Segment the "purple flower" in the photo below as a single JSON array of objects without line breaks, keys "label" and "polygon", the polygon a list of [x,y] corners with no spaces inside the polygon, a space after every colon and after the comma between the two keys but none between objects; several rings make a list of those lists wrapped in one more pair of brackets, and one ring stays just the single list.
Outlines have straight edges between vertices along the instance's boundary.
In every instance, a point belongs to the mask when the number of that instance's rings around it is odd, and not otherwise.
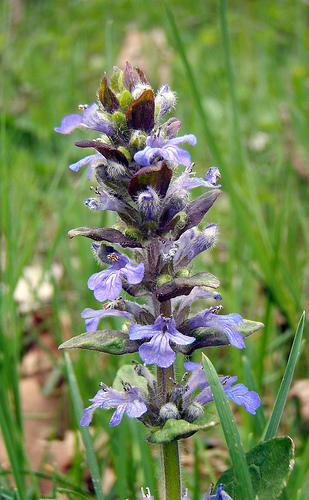
[{"label": "purple flower", "polygon": [[77,128],[80,127],[88,128],[93,130],[98,131],[107,135],[114,135],[115,133],[114,129],[111,123],[102,112],[98,111],[96,103],[93,103],[91,106],[85,105],[82,115],[74,114],[66,116],[62,121],[60,127],[56,127],[53,129],[57,132],[64,134],[69,134]]},{"label": "purple flower", "polygon": [[144,274],[144,264],[140,262],[137,266],[133,266],[126,255],[122,254],[117,254],[113,252],[106,257],[114,264],[109,268],[94,274],[90,277],[87,284],[89,289],[94,291],[94,295],[97,300],[101,302],[105,301],[107,299],[112,300],[119,296],[122,286],[121,276],[125,276],[129,284],[136,284],[142,281]]},{"label": "purple flower", "polygon": [[[213,485],[210,486],[208,491],[205,495],[202,500],[232,500],[232,498],[222,489],[226,486],[222,484],[219,484],[217,488],[213,495]],[[191,500],[188,496],[188,491],[186,488],[186,492],[185,494],[182,498],[182,500]]]},{"label": "purple flower", "polygon": [[98,324],[101,318],[109,316],[114,316],[123,317],[128,319],[134,322],[134,315],[126,311],[114,309],[106,308],[108,309],[95,310],[90,308],[86,308],[81,312],[81,317],[85,319],[86,331],[89,332],[93,332],[97,330]]},{"label": "purple flower", "polygon": [[159,110],[156,119],[158,121],[167,113],[171,111],[175,106],[176,102],[176,96],[174,92],[170,89],[168,85],[163,85],[159,90],[155,98],[155,105]]},{"label": "purple flower", "polygon": [[148,325],[144,326],[137,324],[132,324],[129,328],[129,336],[130,340],[138,340],[151,338],[150,342],[143,343],[139,348],[139,354],[142,360],[147,364],[155,364],[162,368],[166,368],[172,365],[175,360],[176,355],[170,346],[170,342],[180,345],[187,345],[193,343],[196,338],[181,334],[176,328],[175,322],[173,318],[166,318],[161,315],[157,319],[154,325]]},{"label": "purple flower", "polygon": [[190,153],[178,147],[178,144],[181,144],[186,141],[192,145],[196,145],[196,137],[192,134],[186,134],[186,135],[166,140],[161,136],[159,130],[159,134],[148,136],[146,140],[146,147],[142,150],[134,154],[134,159],[140,166],[148,166],[155,163],[162,158],[169,161],[184,165],[184,166],[189,167],[191,163]]},{"label": "purple flower", "polygon": [[93,404],[85,409],[83,416],[80,422],[80,426],[85,426],[90,424],[94,411],[98,408],[104,409],[117,408],[110,421],[110,426],[115,426],[120,423],[125,412],[130,418],[138,418],[147,411],[146,400],[141,396],[139,394],[137,386],[132,388],[129,384],[124,384],[124,392],[118,391],[109,387],[104,384],[99,384],[103,387],[97,393],[94,398],[89,400],[93,402]]},{"label": "purple flower", "polygon": [[237,313],[232,313],[228,315],[219,315],[215,313],[218,309],[215,307],[211,307],[203,312],[196,315],[187,321],[186,325],[190,327],[190,329],[195,329],[201,327],[211,328],[215,328],[224,332],[227,336],[229,340],[230,344],[240,349],[245,348],[245,344],[241,333],[234,329],[233,327],[240,325],[243,321],[241,315]]},{"label": "purple flower", "polygon": [[[235,402],[236,404],[244,406],[245,410],[252,414],[256,414],[256,409],[260,406],[261,402],[257,393],[253,391],[249,391],[247,387],[240,383],[232,387],[232,384],[237,381],[237,376],[232,377],[219,377],[220,382],[228,398]],[[192,371],[191,377],[188,381],[188,389],[184,396],[184,400],[188,400],[189,395],[199,387],[202,391],[194,398],[193,402],[198,402],[203,405],[213,401],[213,397],[211,391],[208,381],[201,364],[190,362],[186,362],[184,365],[187,370]]]},{"label": "purple flower", "polygon": [[194,228],[189,229],[183,233],[177,242],[178,249],[174,257],[174,261],[175,265],[182,261],[186,256],[187,258],[186,265],[197,255],[211,247],[215,243],[217,231],[217,224],[212,224],[208,226],[201,232]]},{"label": "purple flower", "polygon": [[87,172],[88,179],[90,179],[92,172],[93,168],[94,168],[105,160],[103,156],[99,153],[87,156],[80,160],[68,166],[72,171],[76,172],[82,167],[88,164],[88,174]]},{"label": "purple flower", "polygon": [[222,177],[221,176],[219,169],[216,167],[210,167],[208,171],[205,176],[206,181],[209,185],[208,187],[216,188],[220,188],[221,187],[220,183],[219,185],[216,185],[217,179]]}]

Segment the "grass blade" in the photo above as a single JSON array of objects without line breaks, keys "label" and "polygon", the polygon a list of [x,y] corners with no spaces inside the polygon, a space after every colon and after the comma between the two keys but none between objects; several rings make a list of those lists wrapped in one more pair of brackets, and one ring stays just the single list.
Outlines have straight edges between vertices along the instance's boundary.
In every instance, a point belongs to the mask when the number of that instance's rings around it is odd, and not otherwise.
[{"label": "grass blade", "polygon": [[284,375],[282,381],[274,406],[268,425],[266,430],[264,439],[266,440],[270,439],[276,435],[287,398],[288,393],[292,380],[295,368],[299,355],[300,351],[305,319],[305,312],[303,312],[297,328],[296,334],[293,343],[288,361]]},{"label": "grass blade", "polygon": [[[92,440],[88,427],[79,427],[85,447],[87,459],[96,496],[98,500],[104,500],[104,497],[101,484],[101,480],[98,465],[93,447]],[[78,386],[73,367],[69,354],[65,351],[65,359],[68,376],[68,380],[73,402],[74,409],[77,421],[79,422],[83,414],[83,405]]]},{"label": "grass blade", "polygon": [[243,499],[250,500],[254,500],[254,494],[249,472],[244,452],[241,443],[237,427],[228,401],[215,369],[210,360],[203,354],[203,367],[213,395],[213,397],[222,426],[229,452],[233,465],[236,480],[239,484],[240,491]]}]

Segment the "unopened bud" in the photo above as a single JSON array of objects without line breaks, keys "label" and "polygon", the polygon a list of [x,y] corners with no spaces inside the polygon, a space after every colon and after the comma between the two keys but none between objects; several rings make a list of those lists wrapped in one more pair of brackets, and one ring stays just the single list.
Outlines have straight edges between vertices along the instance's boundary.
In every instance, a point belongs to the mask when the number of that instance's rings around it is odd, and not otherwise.
[{"label": "unopened bud", "polygon": [[112,117],[112,121],[114,128],[120,131],[124,131],[127,130],[127,123],[125,115],[121,112],[119,111],[117,111],[113,113]]},{"label": "unopened bud", "polygon": [[173,403],[166,403],[165,405],[161,407],[159,414],[161,419],[164,421],[168,420],[169,419],[179,419],[180,417],[180,415],[177,406]]},{"label": "unopened bud", "polygon": [[165,274],[161,276],[157,279],[157,286],[158,288],[165,284],[166,283],[170,281],[171,281],[171,276],[167,274]]},{"label": "unopened bud", "polygon": [[132,100],[132,96],[129,90],[125,89],[121,94],[119,98],[119,102],[121,110],[125,113],[129,105]]},{"label": "unopened bud", "polygon": [[203,406],[198,402],[192,402],[187,408],[185,411],[185,415],[184,416],[185,420],[189,421],[189,422],[193,421],[197,418],[201,416],[203,413]]},{"label": "unopened bud", "polygon": [[154,219],[158,213],[160,206],[160,200],[159,196],[155,190],[151,186],[147,186],[146,190],[139,193],[136,202],[139,210],[143,214],[144,220],[149,221],[154,220]]}]

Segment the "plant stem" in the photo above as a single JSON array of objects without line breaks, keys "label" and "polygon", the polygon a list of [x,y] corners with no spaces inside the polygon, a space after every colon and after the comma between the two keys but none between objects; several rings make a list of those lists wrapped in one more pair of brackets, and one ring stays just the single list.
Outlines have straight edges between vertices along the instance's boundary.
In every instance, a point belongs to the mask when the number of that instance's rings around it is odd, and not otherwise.
[{"label": "plant stem", "polygon": [[180,473],[179,450],[178,441],[174,441],[160,445],[161,449],[161,465],[163,476],[164,500],[180,500],[181,496],[181,482]]},{"label": "plant stem", "polygon": [[[165,443],[160,445],[160,457],[161,469],[163,484],[163,500],[180,500],[181,496],[181,476],[180,471],[179,450],[178,441],[171,441],[173,442]],[[163,405],[169,400],[169,396],[173,387],[174,373],[174,368],[173,365],[167,369],[157,367],[157,379],[159,391],[159,396],[161,400],[161,404]]]}]

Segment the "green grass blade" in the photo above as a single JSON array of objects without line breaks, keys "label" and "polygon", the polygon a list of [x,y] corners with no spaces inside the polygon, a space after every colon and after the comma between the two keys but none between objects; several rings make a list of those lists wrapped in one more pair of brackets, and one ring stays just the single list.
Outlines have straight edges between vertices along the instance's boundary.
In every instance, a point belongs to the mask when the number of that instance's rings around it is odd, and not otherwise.
[{"label": "green grass blade", "polygon": [[216,164],[219,165],[223,165],[223,160],[217,146],[213,135],[208,125],[208,121],[203,107],[200,92],[197,86],[196,80],[194,76],[186,54],[183,42],[176,24],[174,16],[167,2],[165,4],[167,15],[174,38],[176,49],[180,56],[185,67],[193,99],[194,99],[197,111],[200,117],[204,133],[207,140],[207,144]]},{"label": "green grass blade", "polygon": [[295,368],[299,355],[301,347],[301,342],[303,334],[305,318],[305,312],[303,312],[297,328],[296,334],[293,343],[288,361],[284,375],[282,381],[274,406],[266,431],[264,439],[266,440],[270,439],[276,435],[287,398],[288,393],[292,380]]},{"label": "green grass blade", "polygon": [[254,494],[249,472],[244,452],[241,443],[237,427],[228,401],[215,369],[210,360],[203,354],[203,367],[213,395],[214,400],[221,423],[232,462],[236,479],[239,484],[240,491],[243,499],[250,500],[254,500]]},{"label": "green grass blade", "polygon": [[[79,427],[85,447],[87,459],[95,492],[96,496],[98,500],[104,500],[99,469],[95,454],[92,443],[92,439],[88,427]],[[69,354],[65,351],[65,359],[68,376],[68,380],[73,402],[74,409],[77,421],[79,422],[83,414],[83,405],[78,386],[73,367]]]}]

